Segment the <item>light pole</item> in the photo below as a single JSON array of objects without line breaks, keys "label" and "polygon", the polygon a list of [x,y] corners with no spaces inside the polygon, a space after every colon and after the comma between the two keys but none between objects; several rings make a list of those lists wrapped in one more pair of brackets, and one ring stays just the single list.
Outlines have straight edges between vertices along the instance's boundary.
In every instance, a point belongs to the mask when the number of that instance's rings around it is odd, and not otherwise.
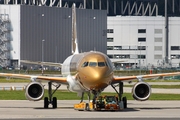
[{"label": "light pole", "polygon": [[136,45],[135,48],[135,70],[137,68],[136,64],[136,60],[138,57],[137,53],[138,47],[138,45]]},{"label": "light pole", "polygon": [[139,64],[140,74],[141,76],[141,42],[139,42],[140,46],[139,49],[140,47],[140,59]]},{"label": "light pole", "polygon": [[[44,61],[44,42],[45,40],[43,38],[42,43],[42,64]],[[41,65],[42,69],[42,76],[44,72],[43,69],[43,64]]]},{"label": "light pole", "polygon": [[148,57],[148,46],[146,46],[146,65],[148,71],[148,69],[147,59]]}]

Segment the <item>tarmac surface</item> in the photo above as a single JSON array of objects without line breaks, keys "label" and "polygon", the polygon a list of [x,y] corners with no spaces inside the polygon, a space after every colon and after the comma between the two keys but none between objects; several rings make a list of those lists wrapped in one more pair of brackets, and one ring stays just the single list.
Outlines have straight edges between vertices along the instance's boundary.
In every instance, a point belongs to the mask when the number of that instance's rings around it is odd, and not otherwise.
[{"label": "tarmac surface", "polygon": [[[115,120],[179,120],[180,118],[180,101],[147,101],[141,102],[133,100],[128,101],[128,108],[120,111],[114,111],[116,112],[108,111],[78,111],[73,109],[74,104],[78,103],[81,101],[79,100],[58,100],[58,108],[56,109],[44,109],[43,106],[43,100],[35,102],[30,101],[26,100],[0,100],[0,119],[6,119],[17,120],[21,119],[30,120],[47,120],[51,119],[56,120],[110,120],[108,119]],[[0,83],[0,90],[3,86],[5,88],[12,87],[16,88],[21,89],[27,85],[29,83]],[[162,89],[160,88],[156,89],[152,88],[152,93],[171,93],[180,94],[180,89]],[[180,85],[180,82],[166,82],[168,83],[162,82],[153,82],[148,84],[152,85],[154,84],[163,85],[161,84],[170,85]],[[130,93],[132,88],[128,87],[125,87],[123,91],[128,93]],[[108,92],[113,92],[115,91],[111,88],[113,87],[108,87],[103,91]],[[62,86],[59,88],[63,90],[67,87],[62,85]],[[47,84],[45,87],[46,88]]]},{"label": "tarmac surface", "polygon": [[73,105],[77,103],[79,103],[79,101],[75,100],[58,100],[58,108],[56,109],[45,109],[41,106],[43,106],[43,101],[34,102],[25,100],[0,100],[0,119],[6,119],[19,120],[17,119],[33,120],[37,119],[38,120],[44,120],[48,119],[59,120],[90,120],[109,120],[107,119],[114,120],[179,120],[180,118],[180,101],[149,101],[141,102],[132,100],[128,101],[128,108],[120,111],[113,111],[115,112],[109,111],[78,111],[73,109]]}]

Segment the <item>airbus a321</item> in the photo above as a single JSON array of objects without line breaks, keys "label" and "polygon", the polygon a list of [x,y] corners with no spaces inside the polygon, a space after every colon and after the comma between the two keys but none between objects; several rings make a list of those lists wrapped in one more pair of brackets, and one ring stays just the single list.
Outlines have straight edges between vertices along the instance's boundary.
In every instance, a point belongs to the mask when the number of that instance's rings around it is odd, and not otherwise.
[{"label": "airbus a321", "polygon": [[[48,91],[49,97],[44,97],[44,108],[48,108],[51,103],[53,108],[57,108],[57,98],[53,96],[57,89],[63,84],[67,85],[67,87],[70,91],[75,92],[81,97],[80,103],[82,103],[84,99],[84,93],[88,93],[89,101],[94,101],[107,86],[111,85],[117,93],[119,97],[119,100],[123,105],[125,109],[127,106],[127,101],[126,96],[122,98],[123,90],[123,81],[138,80],[138,82],[134,85],[132,89],[132,94],[135,100],[143,101],[148,100],[151,94],[151,88],[149,84],[143,81],[144,78],[150,78],[162,76],[169,76],[180,75],[180,72],[179,72],[156,74],[143,75],[135,76],[115,77],[113,73],[113,68],[112,63],[108,57],[108,56],[103,53],[95,51],[85,52],[80,54],[78,48],[78,43],[76,27],[76,7],[74,3],[72,6],[72,34],[73,32],[72,39],[72,54],[62,64],[58,63],[42,62],[33,62],[25,60],[21,62],[36,64],[55,66],[61,66],[62,77],[37,76],[32,75],[18,74],[4,73],[0,73],[0,76],[8,77],[23,78],[29,79],[32,81],[26,86],[25,95],[28,100],[34,101],[38,101],[42,99],[44,95],[44,87],[40,81],[48,81]],[[57,83],[56,88],[53,92],[52,87],[53,83]],[[115,86],[119,86],[119,90],[116,90]],[[90,95],[93,95],[93,98],[91,99]],[[89,104],[87,102],[87,109]]]}]

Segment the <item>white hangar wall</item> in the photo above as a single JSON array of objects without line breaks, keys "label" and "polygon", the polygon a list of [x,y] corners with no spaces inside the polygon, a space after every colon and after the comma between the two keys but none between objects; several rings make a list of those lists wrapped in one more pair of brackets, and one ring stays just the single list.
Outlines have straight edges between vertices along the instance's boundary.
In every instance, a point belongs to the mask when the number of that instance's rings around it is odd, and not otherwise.
[{"label": "white hangar wall", "polygon": [[[161,16],[117,16],[115,17],[108,17],[107,24],[108,31],[107,36],[107,53],[109,57],[110,57],[112,61],[122,61],[121,66],[122,67],[129,67],[127,66],[133,67],[137,66],[138,67],[165,67],[165,46],[166,45],[165,38],[165,18]],[[180,17],[169,17],[169,49],[168,47],[169,53],[169,65],[175,67],[179,67],[180,57],[180,35],[179,30],[180,32]]]}]

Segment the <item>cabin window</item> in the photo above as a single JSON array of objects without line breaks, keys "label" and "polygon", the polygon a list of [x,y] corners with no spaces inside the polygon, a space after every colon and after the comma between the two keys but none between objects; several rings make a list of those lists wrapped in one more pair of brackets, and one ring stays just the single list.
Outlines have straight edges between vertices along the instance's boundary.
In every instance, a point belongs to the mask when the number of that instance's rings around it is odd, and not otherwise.
[{"label": "cabin window", "polygon": [[88,66],[88,62],[84,62],[82,65],[82,67],[87,67]]}]

